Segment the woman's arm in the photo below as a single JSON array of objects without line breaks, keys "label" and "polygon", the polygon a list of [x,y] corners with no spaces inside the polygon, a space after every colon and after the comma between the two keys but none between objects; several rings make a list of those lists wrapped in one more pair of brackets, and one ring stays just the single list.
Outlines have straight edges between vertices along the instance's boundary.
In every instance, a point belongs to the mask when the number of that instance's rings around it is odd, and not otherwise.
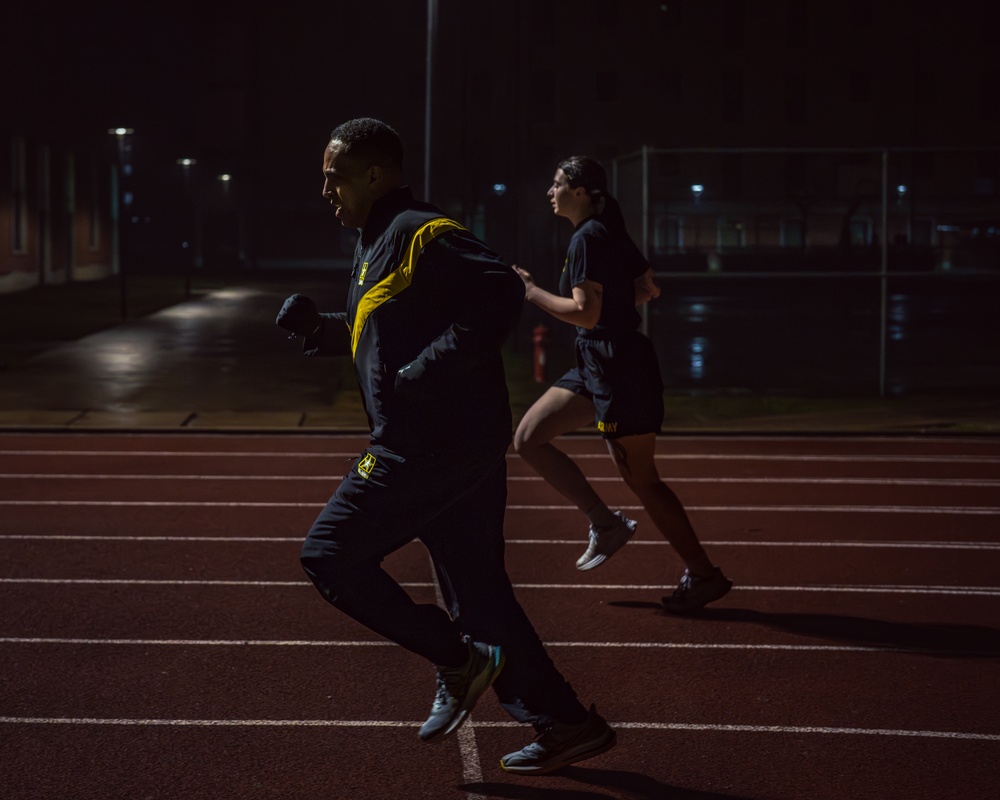
[{"label": "woman's arm", "polygon": [[571,297],[562,297],[542,289],[536,285],[530,273],[515,266],[515,270],[525,284],[525,299],[531,302],[554,317],[564,322],[587,329],[593,328],[599,320],[601,312],[603,289],[602,285],[588,279],[573,288]]}]

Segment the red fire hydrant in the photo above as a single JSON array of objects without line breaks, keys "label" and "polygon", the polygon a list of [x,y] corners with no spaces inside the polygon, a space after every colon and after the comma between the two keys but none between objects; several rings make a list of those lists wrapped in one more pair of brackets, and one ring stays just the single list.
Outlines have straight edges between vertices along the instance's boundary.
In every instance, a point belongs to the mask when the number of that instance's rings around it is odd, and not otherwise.
[{"label": "red fire hydrant", "polygon": [[546,382],[546,349],[549,339],[548,335],[549,331],[545,325],[539,323],[533,330],[533,343],[534,347],[533,366],[534,378],[535,382],[542,383]]}]

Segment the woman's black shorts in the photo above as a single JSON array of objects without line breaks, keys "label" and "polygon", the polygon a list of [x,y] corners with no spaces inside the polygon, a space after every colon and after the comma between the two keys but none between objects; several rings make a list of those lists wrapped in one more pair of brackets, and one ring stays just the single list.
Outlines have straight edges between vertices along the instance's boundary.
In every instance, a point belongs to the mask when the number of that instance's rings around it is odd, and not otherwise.
[{"label": "woman's black shorts", "polygon": [[606,439],[649,433],[659,433],[664,414],[663,399],[663,384],[655,351],[650,340],[636,331],[608,338],[592,339],[578,337],[576,344],[576,366],[553,384],[593,400],[597,427]]}]

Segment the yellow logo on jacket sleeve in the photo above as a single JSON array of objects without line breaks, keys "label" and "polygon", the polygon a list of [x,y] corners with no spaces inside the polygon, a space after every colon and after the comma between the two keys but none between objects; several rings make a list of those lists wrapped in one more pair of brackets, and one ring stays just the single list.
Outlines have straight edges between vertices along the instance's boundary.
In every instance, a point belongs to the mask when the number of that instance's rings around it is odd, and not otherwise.
[{"label": "yellow logo on jacket sleeve", "polygon": [[366,479],[370,478],[372,472],[376,464],[376,458],[370,453],[365,453],[356,468],[357,471],[360,476]]},{"label": "yellow logo on jacket sleeve", "polygon": [[363,264],[359,274],[358,285],[363,285],[364,280],[369,266],[369,262],[363,262]]}]

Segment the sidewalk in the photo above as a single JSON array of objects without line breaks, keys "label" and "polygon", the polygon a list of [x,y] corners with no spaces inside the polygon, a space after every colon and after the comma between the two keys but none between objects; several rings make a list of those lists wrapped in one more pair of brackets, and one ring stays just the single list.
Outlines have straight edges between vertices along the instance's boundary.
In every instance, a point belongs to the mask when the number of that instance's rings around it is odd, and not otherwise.
[{"label": "sidewalk", "polygon": [[[323,307],[337,308],[344,294],[343,275],[242,273],[226,276],[198,276],[187,300],[181,279],[148,276],[129,279],[129,318],[122,321],[118,280],[48,287],[0,297],[0,428],[7,430],[119,430],[280,431],[319,432],[368,430],[348,363],[301,357],[299,342],[289,340],[272,322],[285,297],[297,291],[311,296]],[[699,396],[668,396],[664,434],[752,433],[841,434],[1000,433],[1000,398],[959,395],[891,398],[813,398],[767,397],[735,393]],[[530,356],[523,344],[520,351],[506,354],[515,421],[546,387],[532,382]]]}]

